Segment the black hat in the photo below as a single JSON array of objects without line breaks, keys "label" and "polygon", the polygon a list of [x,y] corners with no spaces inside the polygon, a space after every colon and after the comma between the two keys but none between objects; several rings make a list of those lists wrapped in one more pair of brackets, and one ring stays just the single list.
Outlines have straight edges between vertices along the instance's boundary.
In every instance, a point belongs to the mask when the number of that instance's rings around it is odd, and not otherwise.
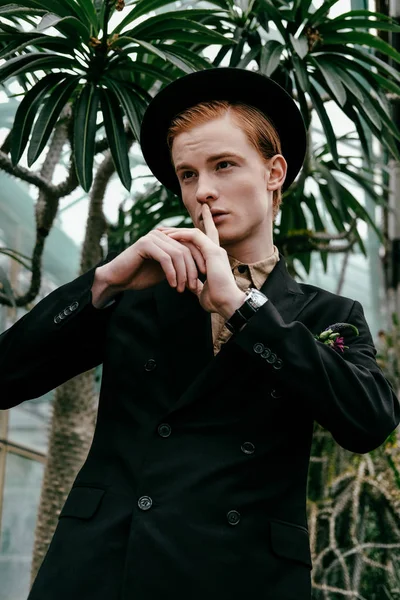
[{"label": "black hat", "polygon": [[229,100],[242,102],[257,108],[267,116],[275,127],[279,135],[283,153],[288,165],[286,179],[282,188],[285,191],[295,179],[302,166],[306,150],[306,130],[302,116],[292,97],[279,85],[267,76],[246,69],[220,67],[207,69],[186,75],[174,81],[161,90],[151,101],[144,115],[141,128],[141,146],[144,157],[151,171],[159,181],[180,197],[180,185],[171,162],[169,149],[167,143],[167,133],[173,118],[186,109],[200,102],[214,100]]}]

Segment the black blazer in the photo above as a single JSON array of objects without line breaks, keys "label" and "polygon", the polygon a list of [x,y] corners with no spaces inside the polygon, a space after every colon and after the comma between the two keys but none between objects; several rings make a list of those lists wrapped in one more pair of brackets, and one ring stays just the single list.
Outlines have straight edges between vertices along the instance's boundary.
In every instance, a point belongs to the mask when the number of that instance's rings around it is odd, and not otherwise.
[{"label": "black blazer", "polygon": [[[244,600],[309,600],[311,563],[306,514],[306,486],[314,419],[331,431],[338,443],[351,451],[365,453],[379,446],[400,421],[399,403],[376,363],[374,346],[360,304],[309,285],[298,284],[289,276],[282,257],[261,290],[270,298],[243,330],[228,341],[214,358],[210,314],[203,310],[192,292],[177,293],[166,281],[144,291],[122,293],[114,305],[99,311],[90,303],[94,269],[50,294],[0,337],[1,409],[41,395],[94,365],[104,363],[97,424],[92,447],[61,512],[57,530],[28,600],[154,600],[163,597],[179,600]],[[349,322],[359,327],[360,336],[347,339],[348,350],[342,355],[312,337],[334,322]]]}]

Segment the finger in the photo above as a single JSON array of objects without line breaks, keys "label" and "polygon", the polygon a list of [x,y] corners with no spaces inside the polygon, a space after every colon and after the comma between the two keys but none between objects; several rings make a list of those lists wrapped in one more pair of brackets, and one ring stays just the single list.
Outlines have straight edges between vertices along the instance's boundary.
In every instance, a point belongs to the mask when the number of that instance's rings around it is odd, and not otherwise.
[{"label": "finger", "polygon": [[188,241],[181,240],[180,243],[187,247],[190,251],[193,258],[197,266],[198,270],[199,270],[203,273],[206,273],[206,263],[202,254],[198,247],[193,244],[192,242]]},{"label": "finger", "polygon": [[176,274],[176,282],[175,286],[179,292],[183,292],[187,282],[191,290],[195,290],[197,286],[198,274],[196,264],[189,248],[188,248],[183,244],[171,238],[160,232],[156,232],[154,236],[157,244],[166,252],[170,255]]},{"label": "finger", "polygon": [[220,245],[219,238],[219,234],[216,226],[213,220],[211,210],[207,204],[203,204],[202,209],[202,213],[204,225],[205,233],[212,241],[218,245]]}]

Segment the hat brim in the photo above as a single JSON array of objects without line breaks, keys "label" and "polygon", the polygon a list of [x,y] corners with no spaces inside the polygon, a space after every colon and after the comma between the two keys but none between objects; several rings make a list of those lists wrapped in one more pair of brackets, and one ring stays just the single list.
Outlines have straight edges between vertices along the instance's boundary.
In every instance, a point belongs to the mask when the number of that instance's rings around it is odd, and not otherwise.
[{"label": "hat brim", "polygon": [[270,78],[259,73],[237,68],[221,67],[195,72],[184,76],[167,85],[150,102],[143,117],[140,140],[142,152],[148,166],[157,179],[170,190],[180,197],[180,185],[171,162],[169,149],[167,143],[167,132],[174,117],[184,110],[200,102],[214,100],[226,100],[239,101],[256,107],[270,119],[278,132],[281,141],[282,153],[288,165],[286,178],[282,190],[285,191],[295,179],[303,164],[306,151],[306,130],[302,116],[294,100],[283,88]]}]

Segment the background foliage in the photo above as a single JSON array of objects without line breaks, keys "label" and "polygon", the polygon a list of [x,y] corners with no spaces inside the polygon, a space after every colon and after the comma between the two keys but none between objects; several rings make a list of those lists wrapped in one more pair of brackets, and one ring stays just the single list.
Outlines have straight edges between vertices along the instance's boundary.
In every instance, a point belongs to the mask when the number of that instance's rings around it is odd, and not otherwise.
[{"label": "background foliage", "polygon": [[[19,103],[9,134],[0,149],[0,169],[36,186],[36,241],[30,261],[15,250],[0,248],[2,252],[22,262],[32,271],[29,289],[19,294],[0,272],[0,304],[25,307],[35,300],[40,289],[42,253],[61,201],[80,186],[89,195],[90,205],[80,271],[84,272],[101,259],[104,237],[112,248],[121,250],[161,222],[175,217],[178,223],[190,224],[179,199],[149,177],[145,192],[134,193],[130,207],[121,201],[117,225],[107,223],[103,213],[103,200],[109,181],[116,174],[128,192],[131,188],[131,148],[137,145],[141,117],[150,98],[164,85],[186,72],[222,65],[254,69],[269,76],[285,87],[297,100],[308,128],[309,148],[303,171],[294,185],[285,194],[281,215],[274,228],[274,240],[290,261],[298,258],[308,272],[311,252],[319,252],[326,267],[329,252],[365,248],[356,224],[364,221],[380,235],[380,230],[353,190],[362,189],[378,205],[385,205],[386,189],[380,174],[383,166],[373,150],[377,143],[397,161],[400,133],[392,118],[390,100],[400,92],[399,53],[374,31],[399,32],[400,26],[386,15],[357,9],[332,19],[329,11],[339,0],[327,0],[318,9],[312,0],[217,0],[196,3],[159,0],[22,0],[16,5],[0,0],[0,82],[10,97],[17,93]],[[400,529],[399,515],[400,463],[396,436],[392,436],[380,450],[365,456],[352,455],[338,447],[327,432],[316,428],[310,472],[308,501],[311,545],[314,558],[313,584],[315,600],[336,600],[343,597],[376,599],[400,597],[400,586],[395,574],[399,567]],[[56,523],[58,511],[90,444],[97,399],[90,371],[56,390],[48,459],[38,523],[33,575],[41,562]],[[340,140],[331,119],[334,106],[354,123],[354,131]],[[54,183],[55,168],[66,156],[68,167],[64,181]],[[388,351],[382,350],[390,378],[393,374]]]}]

